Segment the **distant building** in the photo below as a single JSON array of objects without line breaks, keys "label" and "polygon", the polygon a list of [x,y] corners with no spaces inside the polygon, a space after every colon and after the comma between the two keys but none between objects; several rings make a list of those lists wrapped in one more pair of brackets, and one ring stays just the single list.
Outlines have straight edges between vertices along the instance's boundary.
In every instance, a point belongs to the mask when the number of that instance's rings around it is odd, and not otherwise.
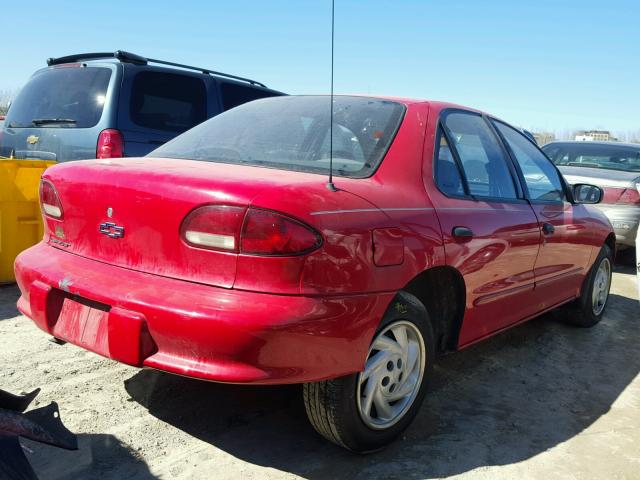
[{"label": "distant building", "polygon": [[536,142],[539,146],[542,146],[546,144],[555,140],[556,138],[554,133],[546,132],[537,132],[532,134]]},{"label": "distant building", "polygon": [[592,130],[590,131],[584,131],[578,132],[575,136],[575,141],[598,141],[602,142],[613,141],[617,141],[617,139],[611,135],[610,131],[598,130]]}]

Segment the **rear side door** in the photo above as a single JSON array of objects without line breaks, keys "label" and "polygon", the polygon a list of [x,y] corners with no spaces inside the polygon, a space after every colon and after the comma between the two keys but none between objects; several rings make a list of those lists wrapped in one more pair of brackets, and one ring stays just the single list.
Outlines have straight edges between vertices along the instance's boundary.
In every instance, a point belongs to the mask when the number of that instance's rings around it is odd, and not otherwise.
[{"label": "rear side door", "polygon": [[506,144],[523,180],[526,195],[537,217],[542,239],[541,247],[534,267],[535,279],[535,297],[540,311],[574,297],[579,293],[592,253],[588,213],[583,206],[572,204],[568,199],[564,184],[557,169],[547,157],[527,138],[518,131],[503,123],[493,120],[494,124]]},{"label": "rear side door", "polygon": [[217,106],[208,101],[208,83],[202,75],[187,73],[175,73],[165,69],[154,69],[126,68],[125,73],[125,85],[122,90],[118,120],[118,127],[123,134],[126,156],[143,156],[163,144],[219,112]]},{"label": "rear side door", "polygon": [[447,264],[457,269],[464,277],[466,288],[466,311],[458,345],[463,346],[530,316],[536,309],[530,298],[534,288],[534,266],[539,247],[540,235],[537,219],[525,198],[512,163],[487,118],[477,113],[460,110],[446,110],[441,115],[438,127],[434,163],[436,191],[429,191],[442,229]]}]

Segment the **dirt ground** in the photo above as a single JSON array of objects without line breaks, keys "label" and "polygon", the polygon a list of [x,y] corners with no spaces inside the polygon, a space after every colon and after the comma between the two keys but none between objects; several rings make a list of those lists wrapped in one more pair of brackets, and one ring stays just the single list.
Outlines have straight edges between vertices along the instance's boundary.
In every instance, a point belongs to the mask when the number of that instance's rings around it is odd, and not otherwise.
[{"label": "dirt ground", "polygon": [[15,286],[0,287],[0,387],[16,393],[42,387],[38,402],[41,406],[57,400],[65,425],[78,434],[80,449],[72,453],[23,440],[33,453],[27,455],[42,480],[71,479],[180,479],[347,478],[351,480],[384,478],[533,479],[640,479],[640,313],[633,270],[617,267],[606,318],[594,329],[576,329],[557,322],[550,316],[541,317],[469,349],[439,359],[431,390],[416,420],[403,438],[381,453],[359,457],[331,445],[317,436],[306,420],[299,387],[251,387],[214,384],[121,365],[70,345],[57,346],[14,308],[19,293]]}]

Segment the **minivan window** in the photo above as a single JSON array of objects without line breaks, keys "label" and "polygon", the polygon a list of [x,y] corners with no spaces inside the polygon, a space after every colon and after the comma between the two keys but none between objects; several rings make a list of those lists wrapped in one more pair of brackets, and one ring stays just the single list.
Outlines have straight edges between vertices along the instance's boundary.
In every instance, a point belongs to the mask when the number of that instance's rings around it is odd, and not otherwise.
[{"label": "minivan window", "polygon": [[262,98],[270,97],[274,95],[273,93],[248,86],[238,84],[229,82],[220,82],[220,90],[223,104],[223,108],[225,111],[247,102]]},{"label": "minivan window", "polygon": [[517,199],[517,194],[513,178],[507,164],[507,160],[499,143],[489,126],[480,115],[469,113],[454,112],[446,114],[444,122],[460,159],[466,178],[470,195],[495,198]]},{"label": "minivan window", "polygon": [[130,110],[131,119],[137,126],[159,130],[174,132],[183,132],[202,122],[206,119],[206,112],[207,102],[205,85],[201,79],[192,76],[148,71],[138,73],[134,80],[132,88]]},{"label": "minivan window", "polygon": [[35,73],[22,89],[10,107],[6,120],[6,126],[13,128],[41,127],[46,128],[89,128],[95,126],[101,118],[111,75],[111,69],[100,67],[72,67],[66,66],[45,69]]},{"label": "minivan window", "polygon": [[[330,159],[329,134],[331,122],[330,96],[278,96],[249,102],[221,114],[196,127],[150,153],[149,156],[201,160],[213,162],[242,164],[327,174],[329,170]],[[396,102],[363,97],[338,96],[333,99],[333,173],[340,176],[363,177],[370,176],[382,160],[394,137],[404,114],[404,106]]]},{"label": "minivan window", "polygon": [[529,194],[530,200],[555,201],[563,201],[565,197],[561,180],[558,172],[552,164],[536,146],[519,132],[499,122],[494,122],[494,124],[503,136],[511,149],[522,172]]}]

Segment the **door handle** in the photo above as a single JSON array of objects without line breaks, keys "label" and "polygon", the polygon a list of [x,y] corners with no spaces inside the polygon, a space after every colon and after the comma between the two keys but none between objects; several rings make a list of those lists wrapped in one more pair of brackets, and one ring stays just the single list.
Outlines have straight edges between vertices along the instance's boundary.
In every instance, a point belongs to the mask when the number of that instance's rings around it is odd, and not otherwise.
[{"label": "door handle", "polygon": [[543,223],[542,228],[543,233],[549,235],[554,233],[555,229],[555,228],[552,224],[548,223]]},{"label": "door handle", "polygon": [[457,238],[461,238],[466,239],[472,238],[474,235],[472,230],[466,227],[461,226],[457,226],[452,229],[452,235]]}]

